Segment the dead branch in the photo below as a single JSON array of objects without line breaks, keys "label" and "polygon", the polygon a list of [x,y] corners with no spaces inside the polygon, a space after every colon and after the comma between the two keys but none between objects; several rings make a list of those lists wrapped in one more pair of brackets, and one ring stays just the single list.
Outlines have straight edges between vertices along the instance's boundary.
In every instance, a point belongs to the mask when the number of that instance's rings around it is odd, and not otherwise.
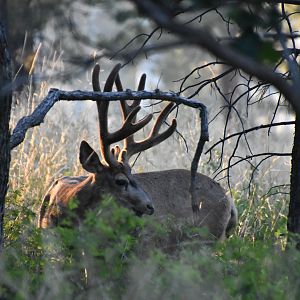
[{"label": "dead branch", "polygon": [[268,124],[264,124],[241,131],[230,135],[222,139],[221,139],[210,147],[205,153],[206,154],[212,151],[215,147],[221,143],[223,143],[227,140],[232,138],[236,136],[239,136],[247,134],[247,133],[261,129],[269,128],[278,126],[289,125],[294,125],[295,123],[295,121],[289,121],[285,122],[281,122]]},{"label": "dead branch", "polygon": [[[48,94],[44,100],[40,103],[31,115],[21,118],[12,133],[10,141],[10,146],[11,150],[20,144],[24,139],[28,129],[39,125],[43,122],[46,115],[56,102],[61,100],[70,101],[83,101],[87,100],[98,101],[110,101],[129,100],[152,99],[170,101],[179,104],[183,104],[195,108],[206,111],[206,107],[201,103],[196,100],[188,99],[179,96],[178,94],[170,92],[163,92],[156,90],[152,92],[148,91],[135,91],[127,90],[123,92],[100,92],[82,91],[78,90],[74,91],[66,91],[55,89],[50,89]],[[202,128],[204,136],[208,138],[208,125]]]},{"label": "dead branch", "polygon": [[208,131],[208,127],[207,112],[206,107],[204,107],[200,110],[201,126],[201,133],[200,138],[198,142],[195,154],[191,164],[191,184],[190,189],[191,199],[192,209],[194,217],[194,222],[198,221],[197,220],[199,209],[199,205],[197,205],[198,201],[195,186],[195,180],[198,167],[200,159],[200,157],[202,153],[205,142],[209,140]]},{"label": "dead branch", "polygon": [[193,211],[197,213],[200,208],[196,205],[195,180],[198,166],[205,142],[209,140],[207,111],[206,106],[196,100],[188,99],[179,96],[178,94],[170,92],[163,92],[156,90],[152,92],[146,91],[135,91],[127,90],[123,92],[98,92],[82,91],[78,90],[74,91],[66,91],[55,89],[51,89],[46,97],[36,108],[31,115],[21,118],[12,133],[10,141],[10,148],[11,150],[20,144],[24,139],[28,129],[37,126],[43,122],[46,115],[56,102],[61,100],[72,101],[83,101],[87,100],[98,101],[108,101],[131,100],[154,99],[174,102],[178,105],[183,104],[194,108],[199,109],[201,121],[201,134],[198,143],[196,152],[191,165],[191,185],[190,189]]},{"label": "dead branch", "polygon": [[240,53],[229,46],[220,44],[212,34],[205,28],[196,29],[196,28],[186,25],[179,21],[174,20],[173,16],[168,13],[167,9],[153,1],[147,0],[133,0],[137,7],[142,12],[151,18],[157,25],[169,30],[181,39],[181,40],[190,44],[196,45],[206,49],[217,57],[229,63],[234,67],[242,70],[247,73],[260,79],[262,82],[271,84],[284,94],[285,98],[290,102],[297,113],[300,113],[300,104],[298,100],[298,96],[296,92],[297,88],[292,84],[288,83],[282,75],[275,72],[268,66],[260,63],[251,58]]},{"label": "dead branch", "polygon": [[231,158],[238,158],[240,159],[235,162],[231,163],[226,167],[221,170],[219,170],[215,177],[222,173],[222,172],[226,171],[230,169],[236,165],[244,161],[245,161],[251,164],[253,168],[254,167],[255,167],[250,161],[251,159],[262,156],[266,156],[270,158],[270,157],[277,156],[281,157],[286,156],[290,156],[293,154],[289,152],[288,153],[272,152],[267,152],[265,153],[260,153],[247,156],[246,157],[234,156]]},{"label": "dead branch", "polygon": [[195,87],[197,87],[196,91],[190,96],[192,98],[199,94],[202,89],[206,87],[206,86],[216,82],[222,78],[233,72],[236,69],[234,68],[229,68],[229,69],[225,71],[217,76],[207,79],[201,81],[195,84],[190,85],[184,88],[183,87],[183,83],[181,84],[180,89],[180,93],[184,92],[189,89]]}]

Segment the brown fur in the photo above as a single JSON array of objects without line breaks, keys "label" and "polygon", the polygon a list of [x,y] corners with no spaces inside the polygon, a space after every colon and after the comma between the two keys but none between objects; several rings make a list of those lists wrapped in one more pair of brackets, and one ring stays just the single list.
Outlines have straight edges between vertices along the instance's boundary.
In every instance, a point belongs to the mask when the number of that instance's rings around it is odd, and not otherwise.
[{"label": "brown fur", "polygon": [[[74,212],[77,216],[76,222],[82,219],[86,210],[91,209],[98,205],[104,195],[111,195],[122,205],[131,209],[141,214],[145,213],[152,214],[153,210],[148,211],[148,206],[153,206],[148,196],[135,182],[131,174],[125,175],[125,173],[120,172],[113,174],[109,173],[112,171],[108,168],[109,171],[103,171],[103,174],[90,174],[89,176],[69,177],[63,177],[54,182],[47,192],[43,200],[40,210],[38,223],[38,227],[44,228],[58,225],[65,216],[68,211],[68,204],[74,197],[77,201],[77,206]],[[128,189],[127,187],[128,193],[125,192],[114,184],[115,177],[121,174],[121,175],[129,179]]]},{"label": "brown fur", "polygon": [[[158,218],[164,218],[168,215],[173,215],[177,219],[181,219],[192,223],[193,217],[189,192],[190,182],[190,171],[177,169],[157,172],[135,174],[134,176],[143,189],[148,193],[152,200],[155,209],[154,216]],[[202,227],[207,227],[210,234],[217,239],[224,239],[231,229],[235,227],[237,220],[237,212],[234,203],[230,198],[226,196],[225,192],[220,185],[205,175],[198,173],[196,177],[196,190],[199,197],[199,204],[200,210],[197,224]]]},{"label": "brown fur", "polygon": [[[178,219],[185,220],[192,223],[193,217],[191,207],[189,190],[190,184],[190,172],[187,170],[168,170],[166,171],[132,174],[135,180],[148,195],[154,205],[154,218],[163,219],[168,215],[172,215]],[[76,213],[79,219],[83,217],[84,212],[88,209],[91,209],[101,201],[100,194],[110,193],[116,197],[118,195],[108,191],[108,188],[104,182],[102,188],[94,184],[96,180],[94,173],[88,176],[72,177],[64,177],[58,180],[52,185],[44,198],[40,211],[39,226],[43,228],[57,225],[60,219],[64,217],[64,213],[68,203],[75,196],[78,200],[78,206],[76,209]],[[196,179],[196,190],[199,196],[199,205],[200,211],[198,221],[199,227],[206,227],[213,238],[220,239],[224,239],[231,228],[235,227],[237,220],[237,211],[231,199],[226,196],[225,192],[220,185],[208,177],[202,174],[197,174]]]},{"label": "brown fur", "polygon": [[91,176],[69,177],[64,177],[55,181],[50,187],[43,200],[40,210],[38,223],[38,227],[44,228],[53,226],[58,224],[58,218],[62,215],[62,211],[67,207],[69,199],[75,198],[79,191],[83,189],[83,187],[87,185],[92,181],[94,176],[91,173]]}]

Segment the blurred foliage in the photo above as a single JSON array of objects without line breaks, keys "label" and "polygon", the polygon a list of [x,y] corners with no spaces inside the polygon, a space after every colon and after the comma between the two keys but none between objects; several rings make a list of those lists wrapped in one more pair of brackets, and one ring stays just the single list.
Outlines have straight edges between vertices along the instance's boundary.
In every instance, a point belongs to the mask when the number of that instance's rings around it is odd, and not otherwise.
[{"label": "blurred foliage", "polygon": [[[89,67],[95,53],[102,53],[103,48],[109,52],[108,56],[120,48],[132,38],[132,34],[137,35],[145,30],[145,25],[137,21],[136,14],[128,1],[94,1],[84,0],[76,1],[64,0],[60,1],[40,0],[13,1],[0,0],[1,11],[0,16],[4,21],[7,32],[8,42],[13,62],[15,77],[15,89],[20,90],[30,82],[29,74],[34,68],[33,62],[41,66],[43,77],[46,72],[56,67],[56,74],[62,71],[55,64],[44,69],[45,57],[49,60],[54,60],[63,53],[62,59],[65,63],[64,68],[65,74],[60,74],[60,80],[71,80],[79,64],[82,68]],[[97,16],[96,20],[101,19],[101,24],[95,22],[95,12]],[[41,76],[40,72],[35,72],[36,76]],[[133,22],[129,21],[132,17]]]},{"label": "blurred foliage", "polygon": [[260,61],[271,64],[278,62],[281,56],[280,53],[275,50],[274,46],[277,41],[267,40],[268,41],[262,39],[259,33],[263,30],[268,30],[271,28],[278,28],[280,25],[280,16],[276,7],[271,5],[266,6],[260,1],[254,2],[245,7],[243,3],[235,5],[229,6],[229,10],[228,17],[238,26],[240,31],[239,36],[233,43],[233,47],[235,48],[244,54]]},{"label": "blurred foliage", "polygon": [[[252,188],[249,196],[243,189],[232,192],[240,214],[239,224],[234,234],[224,243],[206,244],[199,238],[203,231],[169,217],[161,223],[154,222],[152,218],[138,218],[130,211],[117,205],[112,197],[104,199],[95,210],[86,212],[85,219],[78,227],[73,227],[71,222],[64,222],[61,227],[40,230],[35,227],[36,217],[34,212],[24,204],[23,188],[10,191],[7,201],[7,210],[5,222],[6,242],[0,261],[0,292],[2,299],[98,299],[229,299],[298,299],[300,291],[298,282],[300,263],[300,254],[294,250],[284,251],[286,201],[278,197],[273,203],[271,194],[265,194],[261,184]],[[71,213],[76,207],[76,200],[69,207]],[[272,190],[272,195],[280,191]]]},{"label": "blurred foliage", "polygon": [[41,39],[43,30],[49,21],[55,19],[56,28],[59,29],[67,25],[67,19],[65,13],[67,8],[73,1],[68,0],[58,1],[43,0],[39,1],[34,0],[18,1],[14,0],[10,1],[5,0],[1,0],[2,10],[1,14],[5,21],[5,25],[7,32],[8,43],[11,53],[15,73],[18,73],[21,83],[20,85],[27,83],[27,77],[31,67],[34,54],[38,46],[37,44]]},{"label": "blurred foliage", "polygon": [[244,54],[252,58],[268,64],[273,64],[279,61],[280,57],[281,57],[279,52],[275,51],[273,47],[273,43],[269,41],[263,41],[259,36],[259,35],[251,31],[250,32],[244,33],[234,41],[232,45],[235,49]]},{"label": "blurred foliage", "polygon": [[[92,211],[87,211],[84,221],[79,227],[66,226],[40,230],[32,224],[34,214],[28,209],[22,210],[17,206],[9,211],[10,219],[6,221],[7,242],[0,261],[0,287],[1,299],[71,299],[226,299],[299,299],[300,293],[299,281],[300,253],[293,250],[285,251],[275,243],[276,237],[271,238],[267,232],[264,239],[262,227],[258,239],[234,236],[225,242],[212,245],[203,244],[197,235],[198,229],[181,225],[170,219],[159,225],[150,218],[138,218],[130,211],[117,205],[113,199],[107,198],[100,203],[98,208]],[[18,203],[19,192],[12,193],[9,202]]]},{"label": "blurred foliage", "polygon": [[[64,53],[64,61],[70,63],[70,67],[78,65],[88,67],[96,53],[101,55],[107,49],[110,57],[130,41],[123,53],[135,51],[141,47],[153,28],[153,24],[142,18],[130,1],[85,0],[75,1],[66,0],[58,1],[43,0],[11,1],[3,0],[6,4],[7,10],[1,13],[6,15],[9,42],[15,67],[15,72],[19,72],[19,78],[28,76],[37,48],[41,42],[43,55],[54,55],[51,50],[56,49]],[[280,54],[273,48],[277,40],[263,40],[259,34],[260,30],[267,30],[280,24],[277,9],[271,5],[265,5],[260,1],[254,1],[250,3],[243,1],[225,4],[220,1],[183,1],[173,0],[171,1],[158,1],[161,6],[170,9],[175,16],[180,12],[179,16],[188,21],[190,14],[200,14],[207,10],[220,6],[220,14],[224,20],[228,17],[228,23],[224,22],[218,27],[222,31],[227,26],[234,25],[239,31],[238,37],[233,40],[232,46],[244,54],[268,64],[273,64],[278,61]],[[160,38],[161,32],[153,36],[153,41]],[[168,40],[170,35],[164,34],[164,40]],[[186,9],[189,13],[182,14]],[[209,15],[213,18],[214,12]],[[96,11],[97,18],[93,17]],[[147,45],[152,45],[150,40]],[[66,75],[64,79],[70,79]],[[97,21],[101,18],[101,23]]]},{"label": "blurred foliage", "polygon": [[[300,299],[299,279],[300,255],[292,250],[283,251],[286,240],[286,223],[287,197],[275,193],[271,195],[264,193],[265,186],[262,181],[254,185],[250,193],[243,188],[233,188],[232,192],[239,211],[239,224],[234,235],[227,241],[213,245],[204,244],[199,240],[200,230],[184,224],[180,224],[170,217],[162,224],[158,224],[148,219],[137,218],[128,210],[118,207],[112,199],[107,199],[100,204],[98,209],[86,212],[86,218],[80,227],[73,228],[69,225],[52,229],[40,230],[34,226],[36,217],[32,207],[39,205],[39,197],[45,185],[45,180],[48,184],[54,171],[70,172],[70,166],[66,167],[66,158],[59,153],[65,145],[58,140],[55,144],[52,138],[32,141],[31,147],[20,149],[12,165],[11,186],[19,187],[11,190],[8,198],[5,223],[6,243],[5,248],[0,258],[0,299],[118,299]],[[244,54],[268,63],[274,63],[278,58],[272,43],[263,41],[256,29],[268,27],[277,18],[276,14],[272,15],[272,7],[267,16],[258,1],[254,6],[254,14],[240,6],[232,7],[228,14],[240,28],[240,35],[232,45]],[[64,14],[71,2],[63,0],[59,2],[53,1],[11,1],[10,18],[11,26],[17,26],[15,35],[20,34],[16,48],[22,47],[25,29],[31,38],[38,35],[49,20],[54,17],[57,33],[62,33],[68,20]],[[123,1],[86,1],[88,5],[104,4],[119,23],[135,17],[135,13],[131,6],[122,10]],[[120,28],[120,35],[116,34],[102,44],[98,43],[99,47],[128,34],[124,28]],[[70,133],[76,134],[81,131],[73,128],[68,131],[68,137],[72,144],[75,139]],[[196,1],[186,1],[190,4],[201,5],[205,2]],[[71,50],[76,47],[71,42],[66,49]],[[71,152],[74,162],[74,148],[66,147]],[[130,34],[138,32],[140,28],[134,27]],[[191,55],[185,55],[191,64],[196,64],[190,60]],[[174,55],[170,58],[170,64],[174,64]],[[53,49],[61,45],[58,40]],[[47,149],[37,147],[43,144]],[[168,1],[177,4],[181,1]],[[186,61],[182,59],[177,59],[181,63]],[[75,208],[77,203],[69,208]],[[67,52],[68,57],[73,53]],[[212,1],[205,1],[211,5]],[[36,171],[38,164],[40,169]]]}]

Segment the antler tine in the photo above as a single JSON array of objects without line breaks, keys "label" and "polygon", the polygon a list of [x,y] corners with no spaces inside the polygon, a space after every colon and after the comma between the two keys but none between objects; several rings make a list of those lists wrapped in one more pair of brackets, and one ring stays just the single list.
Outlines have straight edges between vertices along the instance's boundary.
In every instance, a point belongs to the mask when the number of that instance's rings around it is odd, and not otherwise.
[{"label": "antler tine", "polygon": [[[133,155],[139,152],[143,151],[156,145],[160,143],[166,139],[176,131],[177,124],[174,118],[170,127],[165,131],[159,134],[159,130],[169,114],[173,107],[173,103],[169,103],[161,112],[158,117],[148,137],[140,142],[135,142],[133,135],[129,135],[124,141],[124,149],[128,150],[127,151],[126,156],[127,161]],[[125,101],[120,101],[122,114],[123,116],[123,121],[128,119],[130,115],[133,123],[135,122],[137,114],[133,112],[137,109],[140,110],[140,104],[141,100],[136,100],[130,105]],[[138,90],[144,90],[145,86],[146,78],[146,74],[143,74],[140,79],[138,87]],[[115,81],[116,85],[118,91],[123,91],[122,84],[118,73]],[[122,160],[120,153],[119,157],[119,161]],[[134,116],[130,114],[134,113]]]},{"label": "antler tine", "polygon": [[[142,75],[139,82],[138,87],[138,91],[143,91],[145,89],[146,79],[146,74],[142,74]],[[132,107],[134,107],[140,105],[141,100],[137,100],[133,102]]]},{"label": "antler tine", "polygon": [[166,139],[174,133],[176,129],[177,125],[176,119],[173,119],[171,125],[168,129],[163,132],[159,134],[159,129],[160,131],[161,126],[164,122],[172,109],[174,105],[173,103],[169,103],[161,112],[158,117],[148,137],[140,142],[134,142],[133,138],[128,144],[127,153],[127,159],[128,161],[130,157],[135,154],[146,150],[157,145]]},{"label": "antler tine", "polygon": [[[127,103],[125,99],[124,101],[120,101],[121,109],[123,120],[123,122],[126,118],[127,117],[129,108]],[[121,82],[119,74],[118,74],[115,81],[116,87],[118,91],[123,91],[123,87]]]},{"label": "antler tine", "polygon": [[[108,165],[113,164],[113,160],[111,160],[110,149],[110,143],[109,139],[110,135],[108,131],[108,123],[107,118],[109,103],[109,101],[97,101],[97,106],[99,122],[99,130],[100,150],[103,161]],[[104,92],[112,91],[112,88],[116,77],[121,67],[121,64],[117,64],[113,69],[109,75],[106,81],[104,88]],[[94,91],[101,91],[99,80],[100,67],[97,63],[93,70],[92,78],[93,88]]]},{"label": "antler tine", "polygon": [[138,112],[141,109],[139,105],[138,107],[136,107],[131,111],[130,112],[124,122],[121,128],[115,132],[110,134],[108,138],[109,143],[111,144],[125,139],[132,135],[136,132],[138,131],[151,121],[152,117],[152,113],[146,116],[142,119],[136,123],[133,124],[133,120],[136,116]]},{"label": "antler tine", "polygon": [[[120,101],[122,115],[123,119],[123,123],[127,119],[129,115],[136,107],[140,107],[140,104],[141,100],[134,100],[132,104],[130,105],[125,101]],[[146,81],[146,74],[142,74],[138,86],[138,91],[144,90]],[[123,87],[120,78],[119,73],[115,80],[116,86],[118,91],[123,91]],[[128,144],[133,143],[134,141],[133,135],[131,135],[124,139],[124,149],[127,149]],[[135,124],[136,120],[137,114],[135,114],[132,118],[131,122]]]},{"label": "antler tine", "polygon": [[[124,140],[124,149],[127,149],[128,140],[130,142],[133,138],[133,134],[142,128],[149,123],[152,118],[152,114],[147,115],[141,120],[137,122],[136,121],[137,114],[141,108],[140,105],[141,100],[134,100],[132,105],[130,105],[125,101],[120,101],[122,114],[123,118],[123,125],[119,132],[114,133],[112,139],[120,133]],[[123,91],[123,87],[118,73],[115,80],[116,86],[118,91]],[[146,75],[144,73],[141,77],[139,84],[139,90],[143,90],[145,86]]]},{"label": "antler tine", "polygon": [[[134,100],[132,104],[130,105],[128,104],[126,100],[121,100],[120,102],[123,119],[124,121],[132,109],[140,105],[141,100]],[[146,74],[142,74],[142,75],[140,79],[138,87],[138,91],[144,90],[145,86],[146,78]],[[121,82],[119,74],[118,74],[115,81],[116,85],[118,91],[123,91],[123,87]],[[136,120],[136,118],[134,118],[133,121],[134,123]]]},{"label": "antler tine", "polygon": [[163,110],[162,110],[157,118],[157,119],[154,125],[150,134],[152,136],[153,136],[157,135],[161,127],[161,126],[165,121],[167,117],[171,111],[174,106],[174,103],[170,102],[172,103],[167,104]]},{"label": "antler tine", "polygon": [[92,81],[93,91],[101,91],[100,83],[99,81],[100,65],[98,64],[96,64],[93,69],[92,74]]},{"label": "antler tine", "polygon": [[[122,127],[118,130],[112,133],[108,132],[108,122],[107,118],[109,105],[109,101],[97,101],[97,106],[99,121],[100,150],[103,161],[108,165],[112,165],[117,163],[116,158],[116,152],[120,152],[115,149],[110,152],[110,145],[119,141],[123,140],[132,135],[146,125],[152,119],[152,115],[148,115],[141,120],[136,123],[132,123],[141,107],[139,105],[134,107],[130,106],[127,112],[123,111],[123,122]],[[111,92],[115,80],[119,90],[122,86],[118,74],[122,64],[117,64],[113,69],[109,75],[106,81],[104,88],[104,92]],[[94,67],[92,78],[93,82],[93,87],[94,91],[100,91],[99,75],[100,69],[99,64]]]}]

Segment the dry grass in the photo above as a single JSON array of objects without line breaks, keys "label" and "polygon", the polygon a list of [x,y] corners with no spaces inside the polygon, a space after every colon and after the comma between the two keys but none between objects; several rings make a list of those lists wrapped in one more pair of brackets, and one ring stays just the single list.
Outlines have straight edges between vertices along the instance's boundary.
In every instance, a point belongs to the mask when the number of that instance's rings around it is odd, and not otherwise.
[{"label": "dry grass", "polygon": [[[156,232],[152,233],[157,244],[151,240],[146,246],[134,251],[134,255],[142,253],[142,260],[138,257],[130,258],[131,252],[127,251],[128,239],[134,239],[126,229],[130,222],[124,226],[119,224],[119,219],[112,224],[114,231],[119,225],[122,239],[114,238],[113,245],[107,242],[111,237],[104,234],[113,230],[109,230],[102,232],[105,241],[102,245],[98,240],[101,235],[91,236],[93,228],[84,233],[65,232],[65,239],[40,240],[40,231],[34,231],[32,223],[22,220],[24,208],[37,212],[48,185],[57,177],[71,174],[75,175],[84,173],[78,161],[78,147],[81,140],[86,139],[97,149],[97,136],[95,108],[94,103],[75,104],[59,103],[53,108],[43,124],[29,131],[24,142],[13,151],[10,175],[10,188],[8,197],[6,234],[9,241],[6,248],[12,252],[7,255],[12,261],[0,264],[1,281],[8,291],[19,295],[19,299],[31,299],[33,294],[38,299],[93,299],[100,297],[111,300],[112,287],[118,290],[128,283],[123,299],[161,299],[162,295],[166,299],[182,298],[199,299],[199,295],[204,299],[226,299],[232,295],[239,299],[240,293],[250,294],[249,299],[258,291],[268,296],[275,286],[270,278],[275,277],[276,290],[271,294],[281,296],[290,289],[289,281],[285,275],[278,278],[277,274],[289,274],[293,265],[285,265],[285,260],[275,251],[273,255],[278,258],[278,263],[274,264],[269,259],[269,253],[273,248],[264,248],[265,240],[279,245],[279,249],[285,245],[287,198],[280,187],[272,189],[269,187],[279,183],[274,175],[274,169],[281,169],[279,161],[273,161],[262,169],[254,180],[250,192],[247,188],[252,169],[244,165],[233,171],[232,195],[239,210],[239,223],[234,236],[216,250],[200,248],[196,241],[180,241],[180,237],[191,234],[186,228],[169,224],[163,228],[163,237]],[[199,120],[196,112],[188,108],[182,108],[179,122],[179,130],[185,137],[189,146],[189,154],[186,153],[185,144],[178,134],[151,150],[141,155],[135,166],[135,171],[146,171],[180,167],[189,168],[198,137]],[[93,251],[87,247],[98,242],[97,247],[105,252],[104,261],[108,258],[107,271],[94,279],[97,284],[91,287],[82,287],[84,282],[74,282],[73,274],[82,273],[86,263],[82,257],[77,261],[72,257],[73,253],[83,249],[76,245],[66,259],[58,254],[65,242],[77,235],[79,245],[83,240],[87,251]],[[37,92],[33,93],[30,88],[19,97],[19,104],[14,106],[11,122],[12,129],[20,117],[30,113],[45,95],[49,85],[43,84]],[[103,257],[96,252],[95,256],[88,257],[88,261],[98,272],[103,270]],[[212,158],[209,164],[201,164],[200,171],[211,175],[218,162]],[[174,254],[166,256],[167,242],[176,239]],[[111,110],[110,124],[114,125],[118,114],[116,108]],[[121,268],[117,271],[111,271],[116,260],[119,261],[121,256]],[[296,291],[292,291],[285,299],[297,299]],[[291,278],[298,278],[297,267],[291,273]],[[97,220],[101,225],[111,217]],[[229,157],[225,152],[224,165]],[[212,136],[217,133],[212,126]],[[16,277],[20,284],[15,287]],[[273,272],[273,268],[277,268],[279,272]],[[144,110],[156,110],[157,107]]]},{"label": "dry grass", "polygon": [[[86,139],[97,151],[98,147],[97,117],[95,110],[95,103],[89,102],[82,103],[58,103],[48,114],[44,123],[37,127],[28,131],[25,141],[12,152],[12,159],[10,173],[10,195],[18,194],[18,203],[37,212],[43,195],[53,180],[63,175],[78,175],[84,173],[78,161],[78,150],[81,139]],[[243,164],[234,169],[231,174],[231,192],[239,209],[240,221],[236,232],[240,236],[254,238],[266,234],[271,235],[284,233],[285,216],[287,211],[287,195],[282,194],[280,188],[276,188],[269,191],[270,187],[280,185],[285,178],[280,170],[288,167],[286,160],[273,160],[262,167],[253,182],[252,191],[247,190],[250,175],[252,171],[249,165]],[[199,117],[197,111],[187,107],[182,107],[179,112],[178,129],[180,134],[176,133],[166,141],[141,155],[134,166],[134,171],[139,172],[176,168],[189,168],[195,150],[199,135]],[[55,82],[50,75],[47,82],[43,82],[35,89],[31,85],[15,98],[15,104],[12,112],[11,129],[21,117],[29,114],[44,97],[50,87],[56,86]],[[213,172],[218,164],[217,155],[206,165],[207,156],[202,156],[202,162],[199,171],[213,177]],[[108,122],[113,129],[120,125],[120,113],[117,103],[112,103]],[[215,141],[220,133],[220,126],[210,126],[211,142]],[[150,106],[144,103],[143,113],[156,112],[160,109],[156,106]],[[80,82],[85,87],[90,85],[90,72],[86,77],[86,82]],[[228,152],[224,152],[223,167],[228,160]],[[219,182],[226,188],[226,179]],[[139,135],[146,136],[149,128]],[[9,201],[8,206],[14,206],[14,202]],[[256,143],[257,134],[251,142]],[[228,146],[227,150],[231,150],[234,144]],[[101,78],[107,77],[101,73]],[[187,153],[186,143],[189,149]],[[186,141],[180,136],[183,135]],[[223,174],[217,177],[222,178]]]},{"label": "dry grass", "polygon": [[[10,172],[10,191],[20,190],[25,207],[31,206],[35,211],[48,185],[56,178],[65,174],[77,174],[81,171],[77,159],[77,155],[71,155],[71,151],[78,151],[78,144],[81,139],[86,138],[87,131],[82,128],[81,124],[72,122],[66,111],[62,109],[62,105],[58,104],[50,113],[43,124],[28,131],[24,142],[13,150]],[[23,95],[19,105],[16,105],[12,113],[11,126],[13,128],[19,118],[31,112],[33,107],[42,99],[45,94],[45,89],[41,89],[40,94],[34,94],[32,107],[28,108],[23,104],[29,102],[29,98]]]}]

